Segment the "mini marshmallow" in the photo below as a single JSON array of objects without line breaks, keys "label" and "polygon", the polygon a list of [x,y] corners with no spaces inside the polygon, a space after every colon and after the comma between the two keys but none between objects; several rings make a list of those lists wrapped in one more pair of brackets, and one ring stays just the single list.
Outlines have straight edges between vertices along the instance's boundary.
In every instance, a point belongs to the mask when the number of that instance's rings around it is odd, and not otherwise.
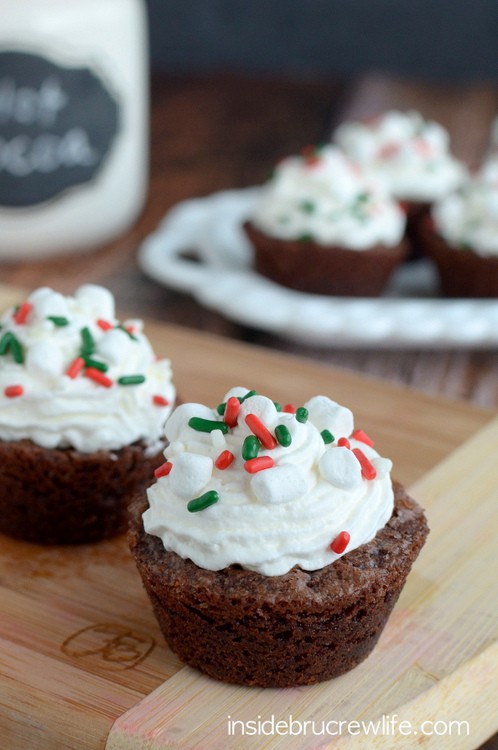
[{"label": "mini marshmallow", "polygon": [[362,480],[360,463],[349,448],[336,446],[328,449],[321,457],[319,463],[319,469],[322,476],[334,486],[340,489],[348,490],[353,489],[361,485]]},{"label": "mini marshmallow", "polygon": [[39,374],[51,377],[60,377],[63,372],[64,364],[64,360],[61,350],[47,341],[41,341],[31,345],[27,350],[25,363],[27,371],[33,374]]},{"label": "mini marshmallow", "polygon": [[67,301],[63,295],[47,287],[41,287],[32,293],[29,297],[29,302],[33,305],[34,311],[35,319],[39,320],[43,320],[50,316],[68,317],[69,311]]},{"label": "mini marshmallow", "polygon": [[239,426],[245,425],[245,417],[249,414],[255,414],[268,429],[271,429],[275,424],[278,414],[273,401],[265,396],[255,395],[247,399],[241,404],[238,421]]},{"label": "mini marshmallow", "polygon": [[247,394],[250,389],[242,386],[235,386],[226,393],[223,398],[223,402],[226,402],[229,398],[234,396],[243,398]]},{"label": "mini marshmallow", "polygon": [[113,364],[117,364],[123,361],[126,355],[127,350],[131,348],[132,341],[126,332],[120,329],[116,328],[105,333],[97,345],[97,351],[100,355]]},{"label": "mini marshmallow", "polygon": [[115,309],[114,298],[110,291],[101,286],[92,284],[86,284],[79,287],[75,292],[74,297],[85,310],[96,317],[108,320],[113,320],[115,316]]},{"label": "mini marshmallow", "polygon": [[226,449],[226,439],[224,433],[220,430],[213,430],[210,434],[211,439],[212,443],[214,449],[220,451],[220,452]]},{"label": "mini marshmallow", "polygon": [[213,462],[209,457],[192,453],[183,453],[174,458],[173,465],[169,475],[169,481],[171,489],[177,496],[184,498],[192,499],[203,490],[212,476]]},{"label": "mini marshmallow", "polygon": [[[168,419],[165,426],[165,436],[171,443],[181,437],[185,438],[183,431],[190,418],[195,417],[199,417],[211,420],[213,419],[213,413],[211,409],[204,405],[195,403],[185,403],[179,405],[172,413]],[[209,433],[198,433],[198,437],[202,435],[206,435],[206,440],[210,441]]]},{"label": "mini marshmallow", "polygon": [[304,404],[309,413],[309,419],[319,431],[326,429],[330,431],[336,439],[343,436],[347,437],[352,433],[354,426],[354,419],[351,410],[338,404],[327,397],[318,395],[312,398]]},{"label": "mini marshmallow", "polygon": [[291,502],[300,498],[307,494],[308,490],[308,483],[305,476],[298,466],[296,466],[290,465],[283,465],[260,471],[251,478],[251,488],[258,499],[265,504],[277,504]]},{"label": "mini marshmallow", "polygon": [[370,460],[376,471],[377,475],[377,479],[383,479],[391,472],[393,464],[391,460],[386,458],[380,457],[375,457]]}]

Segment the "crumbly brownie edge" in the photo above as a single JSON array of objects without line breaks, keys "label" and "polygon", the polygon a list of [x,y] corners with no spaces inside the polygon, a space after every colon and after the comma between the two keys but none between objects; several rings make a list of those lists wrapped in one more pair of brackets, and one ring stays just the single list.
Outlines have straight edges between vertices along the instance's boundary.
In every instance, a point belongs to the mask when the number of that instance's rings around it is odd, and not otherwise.
[{"label": "crumbly brownie edge", "polygon": [[371,542],[345,555],[333,564],[321,570],[309,572],[295,568],[284,576],[266,577],[234,566],[220,571],[205,571],[174,553],[165,551],[160,540],[144,533],[141,517],[147,501],[137,500],[131,506],[130,545],[162,631],[171,648],[187,663],[217,679],[241,684],[274,687],[311,684],[337,676],[357,665],[369,654],[378,639],[403,586],[409,571],[425,540],[428,530],[423,511],[397,484],[395,509],[389,522]]},{"label": "crumbly brownie edge", "polygon": [[454,298],[464,297],[487,298],[493,298],[498,297],[498,257],[483,257],[478,255],[471,250],[455,248],[447,244],[443,238],[430,229],[424,228],[422,237],[425,245],[425,253],[436,265],[440,281],[442,293],[447,297]]},{"label": "crumbly brownie edge", "polygon": [[381,294],[391,275],[407,254],[407,246],[404,241],[391,248],[377,244],[365,251],[357,251],[338,246],[322,246],[310,241],[290,240],[282,240],[270,237],[258,230],[248,221],[243,227],[254,248],[254,260],[255,270],[262,275],[286,287],[311,293],[345,296],[377,296]]},{"label": "crumbly brownie edge", "polygon": [[131,498],[151,483],[154,470],[163,459],[162,453],[148,458],[142,444],[138,443],[113,452],[101,451],[87,454],[71,449],[47,449],[26,440],[15,442],[0,441],[0,531],[12,537],[41,544],[83,544],[109,538],[125,531],[127,524],[127,504]]}]

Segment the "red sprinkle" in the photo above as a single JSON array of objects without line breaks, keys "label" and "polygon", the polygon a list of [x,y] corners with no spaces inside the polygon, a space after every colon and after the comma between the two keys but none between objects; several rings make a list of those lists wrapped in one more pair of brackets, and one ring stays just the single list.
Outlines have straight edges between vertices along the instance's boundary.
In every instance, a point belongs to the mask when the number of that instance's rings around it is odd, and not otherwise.
[{"label": "red sprinkle", "polygon": [[85,365],[84,359],[81,357],[76,357],[71,363],[66,371],[66,375],[73,379],[78,375]]},{"label": "red sprinkle", "polygon": [[278,444],[276,439],[256,415],[251,413],[246,416],[245,421],[248,426],[253,433],[260,441],[263,447],[267,449],[272,449],[276,448]]},{"label": "red sprinkle", "polygon": [[351,437],[354,439],[364,443],[372,448],[374,446],[374,442],[362,429],[357,429],[353,431]]},{"label": "red sprinkle", "polygon": [[237,397],[233,396],[227,400],[223,419],[226,424],[230,427],[235,427],[237,423],[238,416],[240,409],[240,402]]},{"label": "red sprinkle", "polygon": [[155,469],[154,474],[155,477],[158,478],[165,476],[167,476],[170,472],[173,466],[173,464],[169,461],[164,462],[162,465]]},{"label": "red sprinkle", "polygon": [[235,456],[232,452],[228,450],[224,450],[217,458],[214,463],[217,469],[223,470],[227,469],[231,465],[234,460]]},{"label": "red sprinkle", "polygon": [[103,319],[97,319],[97,324],[102,330],[107,331],[113,328],[113,325],[109,322]]},{"label": "red sprinkle", "polygon": [[338,439],[337,444],[338,446],[343,447],[350,449],[350,444],[349,440],[345,437],[342,437]]},{"label": "red sprinkle", "polygon": [[334,553],[339,554],[343,553],[347,547],[350,541],[350,534],[346,531],[341,531],[338,535],[333,541],[330,545],[330,547]]},{"label": "red sprinkle", "polygon": [[152,399],[154,404],[160,406],[168,406],[170,402],[164,396],[157,394],[153,395]]},{"label": "red sprinkle", "polygon": [[429,143],[423,138],[419,138],[412,143],[416,151],[422,156],[427,156],[431,154],[432,149]]},{"label": "red sprinkle", "polygon": [[248,473],[253,474],[265,469],[272,468],[275,464],[274,460],[269,456],[260,456],[255,458],[247,460],[244,464],[244,468]]},{"label": "red sprinkle", "polygon": [[24,389],[22,385],[9,385],[4,390],[4,395],[9,398],[14,398],[23,395]]},{"label": "red sprinkle", "polygon": [[361,467],[361,473],[363,478],[369,480],[375,479],[377,475],[376,469],[365,455],[360,449],[356,448],[352,451],[360,463]]},{"label": "red sprinkle", "polygon": [[14,321],[18,324],[24,324],[28,316],[33,309],[33,305],[29,302],[25,302],[20,305],[17,311],[13,316]]},{"label": "red sprinkle", "polygon": [[295,414],[296,410],[296,407],[292,404],[287,404],[283,406],[282,411],[288,413]]},{"label": "red sprinkle", "polygon": [[394,142],[390,142],[385,144],[378,152],[378,157],[381,159],[388,159],[395,155],[399,152],[400,148],[398,144]]},{"label": "red sprinkle", "polygon": [[85,376],[97,383],[107,388],[111,387],[113,385],[113,381],[102,372],[95,368],[89,367],[85,371]]},{"label": "red sprinkle", "polygon": [[125,329],[130,335],[134,335],[136,330],[135,326],[131,325],[127,325]]}]

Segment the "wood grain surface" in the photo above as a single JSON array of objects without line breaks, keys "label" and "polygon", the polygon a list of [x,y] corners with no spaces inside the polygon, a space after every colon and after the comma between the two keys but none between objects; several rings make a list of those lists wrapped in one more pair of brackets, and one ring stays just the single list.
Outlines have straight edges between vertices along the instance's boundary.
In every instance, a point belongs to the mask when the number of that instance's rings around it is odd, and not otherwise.
[{"label": "wood grain surface", "polygon": [[[488,683],[492,655],[488,652],[493,596],[484,595],[476,613],[476,598],[494,572],[484,564],[493,544],[492,500],[496,508],[495,471],[498,424],[488,411],[463,402],[455,402],[292,356],[171,325],[147,322],[147,331],[160,355],[171,357],[182,399],[216,403],[233,383],[246,384],[283,401],[303,401],[314,393],[326,393],[355,409],[357,425],[374,434],[380,452],[393,458],[397,475],[427,505],[432,529],[426,569],[417,564],[401,607],[397,609],[378,655],[367,663],[376,670],[374,677],[364,666],[347,678],[347,695],[355,695],[358,674],[366,687],[365,717],[383,710],[394,711],[393,696],[399,695],[410,717],[411,702],[435,686],[431,708],[453,706],[451,715],[474,722],[471,737],[461,747],[474,748],[494,730],[489,718]],[[211,684],[208,704],[200,699],[208,688],[198,674],[183,668],[164,644],[124,539],[79,548],[41,547],[1,537],[0,554],[0,735],[7,750],[95,750],[106,745],[110,749],[242,747],[225,743],[223,712],[232,704],[234,712],[244,705],[260,710],[271,693],[256,691],[235,697],[223,686]],[[331,711],[337,696],[318,687],[303,693],[306,710],[324,711],[324,698]],[[302,711],[301,690],[270,695],[283,712],[294,706]],[[411,647],[427,638],[430,620],[431,635],[419,666],[413,666]],[[21,291],[0,286],[0,307],[20,301]],[[453,458],[426,481],[423,475],[455,450],[460,451]],[[447,650],[445,617],[451,617],[452,639]],[[379,684],[384,656],[390,666]],[[468,449],[458,447],[477,432]],[[213,709],[213,735],[209,729],[210,705]],[[345,716],[338,703],[333,718]],[[469,584],[469,577],[480,584],[476,589]],[[392,649],[403,661],[389,657]],[[458,685],[468,685],[468,691],[459,692]],[[416,717],[426,708],[417,704]],[[488,706],[486,716],[481,716],[481,706]],[[260,744],[246,743],[244,747],[259,748]],[[472,692],[479,684],[479,700]]]},{"label": "wood grain surface", "polygon": [[206,195],[217,190],[261,183],[278,157],[299,150],[303,145],[327,138],[335,125],[346,118],[367,115],[390,107],[415,108],[448,128],[456,155],[472,166],[477,165],[488,143],[490,123],[498,111],[498,93],[492,85],[441,86],[403,81],[375,74],[355,81],[274,81],[227,76],[214,76],[183,79],[162,76],[154,79],[152,88],[151,139],[151,175],[148,199],[141,218],[130,231],[95,252],[39,262],[0,264],[0,281],[30,287],[46,284],[68,293],[80,283],[90,280],[106,284],[116,295],[120,306],[135,315],[152,317],[294,353],[420,388],[427,392],[472,400],[476,405],[498,407],[498,352],[437,351],[428,353],[422,350],[383,352],[373,350],[341,351],[290,343],[270,334],[236,325],[204,309],[188,296],[167,289],[142,275],[136,264],[136,251],[142,239],[155,228],[170,206],[188,197]]},{"label": "wood grain surface", "polygon": [[[498,521],[494,455],[498,447],[498,418],[411,488],[426,508],[432,533],[412,571],[391,618],[373,654],[357,668],[339,678],[311,688],[288,690],[263,690],[221,685],[185,667],[116,722],[111,731],[105,750],[163,750],[203,748],[288,750],[336,748],[394,750],[424,747],[434,750],[474,748],[498,728],[498,646],[495,602],[498,598],[498,580],[488,564],[494,553],[495,537],[490,525]],[[332,738],[320,729],[330,721],[378,722],[385,715],[403,723],[403,732],[386,730],[376,736],[353,725],[350,732],[330,728],[339,735]],[[300,726],[314,726],[316,733],[268,731],[268,736],[244,734],[240,722],[247,722],[247,728],[259,717],[264,721],[300,722]]]}]

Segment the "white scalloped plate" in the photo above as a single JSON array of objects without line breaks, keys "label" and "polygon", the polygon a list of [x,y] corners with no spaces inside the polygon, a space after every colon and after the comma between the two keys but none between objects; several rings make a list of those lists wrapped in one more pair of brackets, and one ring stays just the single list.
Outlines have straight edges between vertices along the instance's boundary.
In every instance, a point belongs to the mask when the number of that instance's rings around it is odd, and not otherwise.
[{"label": "white scalloped plate", "polygon": [[[243,221],[249,216],[260,187],[214,193],[206,197],[187,200],[172,208],[154,233],[147,237],[139,250],[138,261],[144,273],[166,286],[192,294],[199,303],[224,315],[233,321],[307,344],[332,347],[494,348],[498,342],[498,300],[445,300],[437,297],[437,282],[432,268],[427,260],[408,264],[396,274],[386,294],[379,298],[342,298],[307,294],[282,287],[251,271],[253,249],[241,228]],[[188,258],[189,252],[197,259]]]}]

